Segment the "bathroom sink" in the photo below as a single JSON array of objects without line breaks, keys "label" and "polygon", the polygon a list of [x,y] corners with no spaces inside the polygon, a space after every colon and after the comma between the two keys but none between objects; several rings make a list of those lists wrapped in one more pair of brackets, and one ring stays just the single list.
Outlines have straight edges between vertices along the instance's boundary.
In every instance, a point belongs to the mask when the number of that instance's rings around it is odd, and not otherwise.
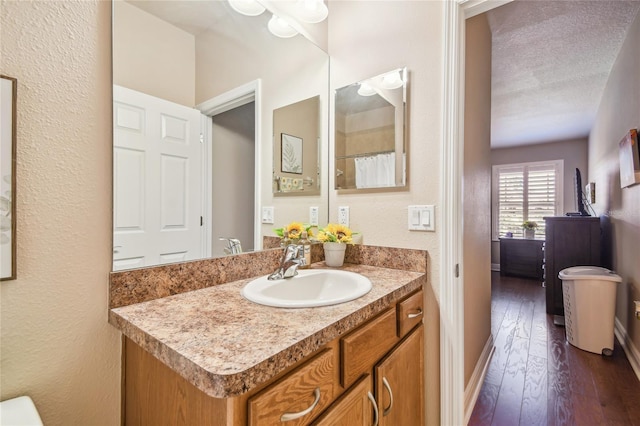
[{"label": "bathroom sink", "polygon": [[297,275],[291,278],[269,281],[265,275],[250,282],[242,289],[242,295],[247,299],[256,303],[275,307],[298,308],[326,306],[345,302],[359,298],[369,292],[372,287],[371,281],[362,275],[348,271],[315,269],[313,270],[299,270]]}]

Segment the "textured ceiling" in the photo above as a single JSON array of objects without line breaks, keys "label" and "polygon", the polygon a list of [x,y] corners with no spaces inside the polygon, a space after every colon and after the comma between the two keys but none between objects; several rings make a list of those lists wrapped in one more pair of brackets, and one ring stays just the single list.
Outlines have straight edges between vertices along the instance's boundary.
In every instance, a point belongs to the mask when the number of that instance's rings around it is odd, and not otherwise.
[{"label": "textured ceiling", "polygon": [[586,137],[590,132],[606,82],[626,34],[640,7],[640,0],[622,1],[516,0],[487,13],[493,41],[492,62],[492,147],[497,148]]}]

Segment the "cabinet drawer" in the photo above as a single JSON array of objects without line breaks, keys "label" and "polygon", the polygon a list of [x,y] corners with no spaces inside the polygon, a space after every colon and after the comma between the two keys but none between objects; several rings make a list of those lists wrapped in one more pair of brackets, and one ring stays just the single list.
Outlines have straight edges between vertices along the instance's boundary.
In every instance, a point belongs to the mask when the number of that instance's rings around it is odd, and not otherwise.
[{"label": "cabinet drawer", "polygon": [[248,417],[250,426],[279,424],[285,421],[282,416],[287,414],[290,420],[286,420],[286,425],[299,425],[308,424],[326,408],[330,405],[334,398],[333,392],[334,362],[333,350],[329,347],[301,366],[255,396],[248,400]]},{"label": "cabinet drawer", "polygon": [[371,370],[373,366],[382,356],[392,348],[395,343],[399,340],[396,333],[396,313],[395,309],[389,309],[377,317],[340,340],[341,359],[341,381],[343,387],[348,387],[359,377],[363,374]]},{"label": "cabinet drawer", "polygon": [[402,338],[404,336],[417,325],[422,322],[424,314],[423,291],[421,290],[398,303],[397,309],[397,329],[398,337]]}]

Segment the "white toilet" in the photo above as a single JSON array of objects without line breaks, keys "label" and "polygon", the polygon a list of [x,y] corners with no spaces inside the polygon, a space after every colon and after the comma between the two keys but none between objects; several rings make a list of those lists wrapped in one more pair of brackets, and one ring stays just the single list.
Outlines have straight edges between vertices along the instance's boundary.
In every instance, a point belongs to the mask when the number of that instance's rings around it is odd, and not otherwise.
[{"label": "white toilet", "polygon": [[0,426],[44,426],[36,408],[31,398],[27,396],[22,396],[0,402]]}]

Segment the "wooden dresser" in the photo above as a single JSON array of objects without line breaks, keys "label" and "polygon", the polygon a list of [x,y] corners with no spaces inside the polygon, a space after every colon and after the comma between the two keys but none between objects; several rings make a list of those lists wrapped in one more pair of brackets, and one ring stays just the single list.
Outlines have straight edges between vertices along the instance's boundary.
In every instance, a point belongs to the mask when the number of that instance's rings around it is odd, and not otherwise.
[{"label": "wooden dresser", "polygon": [[556,217],[545,217],[546,231],[544,253],[544,280],[546,287],[546,313],[564,316],[562,281],[558,278],[558,273],[563,269],[574,266],[602,266],[601,255],[601,238],[600,221],[598,217],[577,217],[560,216]]},{"label": "wooden dresser", "polygon": [[500,271],[501,275],[522,277],[536,279],[542,282],[543,278],[543,248],[544,240],[516,238],[500,238]]}]

